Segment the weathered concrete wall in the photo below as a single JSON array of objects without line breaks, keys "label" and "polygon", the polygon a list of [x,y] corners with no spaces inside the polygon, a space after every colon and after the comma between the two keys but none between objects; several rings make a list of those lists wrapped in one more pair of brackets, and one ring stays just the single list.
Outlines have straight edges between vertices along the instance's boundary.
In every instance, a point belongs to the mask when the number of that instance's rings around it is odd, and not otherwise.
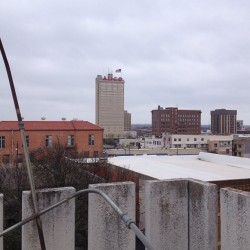
[{"label": "weathered concrete wall", "polygon": [[[58,207],[41,216],[42,224],[46,247],[47,250],[74,250],[75,246],[75,200],[73,199],[66,203],[65,203]],[[59,188],[39,190],[37,192],[39,210],[42,210],[66,198],[75,193],[75,189],[71,187],[65,188]],[[22,227],[22,250],[39,250],[41,249],[39,240],[35,221],[32,221]],[[22,219],[26,218],[33,214],[33,205],[30,191],[24,191],[22,198]]]},{"label": "weathered concrete wall", "polygon": [[[88,232],[88,250],[117,250],[115,249],[123,250],[131,250],[135,249],[135,234],[125,226],[124,222],[121,220],[117,214],[111,207],[102,197],[97,194],[89,194],[89,199]],[[102,184],[90,185],[89,188],[93,188],[98,189],[106,193],[118,206],[122,211],[127,212],[129,217],[133,220],[135,220],[135,184],[131,182],[125,182],[121,183],[116,183]]]},{"label": "weathered concrete wall", "polygon": [[188,180],[167,180],[165,181],[146,181],[145,190],[145,225],[146,235],[154,248],[156,249],[173,250],[188,250]]},{"label": "weathered concrete wall", "polygon": [[221,250],[227,250],[231,249],[236,250],[250,250],[250,193],[230,188],[224,188],[220,190],[221,217]]},{"label": "weathered concrete wall", "polygon": [[188,184],[189,186],[189,246],[189,250],[218,250],[218,192],[216,185],[205,182],[194,180],[189,180]]},{"label": "weathered concrete wall", "polygon": [[[3,231],[3,194],[0,194],[0,232]],[[0,250],[3,250],[3,237],[0,237]]]}]

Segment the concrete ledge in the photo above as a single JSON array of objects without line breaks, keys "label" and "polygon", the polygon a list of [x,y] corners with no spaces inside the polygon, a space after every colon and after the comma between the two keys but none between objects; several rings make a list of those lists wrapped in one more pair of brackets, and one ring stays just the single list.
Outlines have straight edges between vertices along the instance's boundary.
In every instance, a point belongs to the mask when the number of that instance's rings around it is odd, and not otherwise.
[{"label": "concrete ledge", "polygon": [[[127,250],[131,250],[135,249],[135,234],[130,230],[126,226],[119,216],[103,198],[97,194],[89,194],[89,199],[88,232],[88,250],[108,250],[112,249]],[[131,182],[125,182],[121,183],[113,183],[105,184],[89,185],[89,188],[93,188],[101,190],[107,194],[118,206],[122,210],[128,213],[128,216],[133,220],[135,220],[135,184]]]},{"label": "concrete ledge", "polygon": [[[51,250],[74,250],[75,246],[75,200],[73,199],[66,203],[65,203],[58,207],[41,216],[42,224],[46,247],[46,249]],[[39,210],[42,210],[66,198],[75,193],[75,189],[71,187],[67,187],[63,188],[59,188],[39,190],[37,192]],[[39,250],[41,249],[39,240],[35,221],[31,221],[22,227],[22,250]],[[33,214],[33,204],[30,191],[24,191],[22,198],[22,219],[26,218]]]},{"label": "concrete ledge", "polygon": [[221,196],[220,200],[221,208],[221,249],[224,250],[232,249],[235,250],[249,250],[250,244],[250,193],[230,188],[222,188],[220,191]]},{"label": "concrete ledge", "polygon": [[147,238],[155,249],[176,250],[188,250],[188,180],[176,179],[175,180],[153,181],[145,181],[145,229]]},{"label": "concrete ledge", "polygon": [[216,185],[205,182],[190,179],[188,184],[189,186],[189,250],[217,250],[218,248],[218,190]]}]

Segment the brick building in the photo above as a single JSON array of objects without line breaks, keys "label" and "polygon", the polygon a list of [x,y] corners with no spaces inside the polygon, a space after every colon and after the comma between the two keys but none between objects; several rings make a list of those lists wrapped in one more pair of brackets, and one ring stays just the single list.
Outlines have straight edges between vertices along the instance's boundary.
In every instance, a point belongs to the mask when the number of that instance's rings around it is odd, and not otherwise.
[{"label": "brick building", "polygon": [[[25,121],[24,125],[26,136],[27,145],[30,152],[39,148],[50,147],[53,143],[58,141],[66,146],[66,149],[71,149],[75,148],[83,157],[98,157],[102,156],[103,148],[103,129],[98,126],[86,121]],[[0,162],[13,164],[18,158],[22,158],[23,151],[21,137],[19,129],[18,122],[14,121],[2,121],[0,124]]]},{"label": "brick building", "polygon": [[162,137],[162,133],[179,134],[200,134],[201,132],[201,111],[199,110],[178,110],[178,108],[172,107],[165,108],[165,109],[159,106],[158,105],[158,109],[150,111],[152,112],[152,134],[158,137]]},{"label": "brick building", "polygon": [[211,111],[211,130],[212,134],[218,134],[222,135],[229,134],[236,134],[237,132],[237,110],[215,109],[217,110]]}]

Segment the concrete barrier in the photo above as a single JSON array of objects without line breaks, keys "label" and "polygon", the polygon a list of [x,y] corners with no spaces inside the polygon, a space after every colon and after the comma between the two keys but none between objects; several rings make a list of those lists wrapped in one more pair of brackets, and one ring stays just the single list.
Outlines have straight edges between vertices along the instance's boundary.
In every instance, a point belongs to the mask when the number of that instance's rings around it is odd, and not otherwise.
[{"label": "concrete barrier", "polygon": [[194,180],[189,180],[188,184],[189,196],[189,250],[218,250],[218,190],[216,185],[205,182]]},{"label": "concrete barrier", "polygon": [[224,188],[220,190],[221,217],[221,249],[224,250],[232,249],[235,250],[250,250],[250,193],[230,188]]},{"label": "concrete barrier", "polygon": [[[111,207],[102,197],[97,194],[89,194],[88,235],[88,250],[108,250],[112,249],[127,250],[131,250],[135,249],[135,234],[130,230],[126,227],[117,214]],[[98,189],[103,191],[117,204],[119,208],[128,213],[128,216],[133,220],[135,220],[135,184],[131,182],[124,182],[122,183],[115,183],[90,185],[89,188],[93,188]]]},{"label": "concrete barrier", "polygon": [[146,181],[145,188],[145,224],[146,236],[149,240],[155,249],[174,250],[188,250],[188,187],[187,189],[188,181],[186,180],[168,180],[164,181]]},{"label": "concrete barrier", "polygon": [[183,250],[187,249],[192,250],[213,250],[217,249],[218,239],[218,230],[217,216],[218,206],[218,193],[216,185],[191,179],[174,179],[176,180],[152,181],[145,181],[145,225],[146,235],[155,249],[168,249]]},{"label": "concrete barrier", "polygon": [[[160,180],[150,180],[140,183],[142,188],[140,193],[142,206],[141,212],[145,211],[145,226],[146,236],[155,249],[196,250],[217,250],[218,225],[217,221],[218,205],[218,191],[216,185],[191,179]],[[107,250],[111,249],[128,250],[135,250],[135,234],[125,226],[121,219],[106,201],[100,196],[96,194],[89,194],[88,238],[89,250]],[[222,188],[220,192],[221,220],[221,250],[249,250],[250,242],[250,193],[230,188]],[[72,200],[41,216],[45,241],[47,250],[75,250],[75,202]],[[135,184],[131,182],[115,183],[91,185],[89,187],[104,191],[131,219],[135,221]],[[66,198],[75,192],[75,188],[58,188],[58,189],[37,190],[39,211]],[[36,223],[32,221],[22,227],[22,249],[29,250],[41,249],[38,237]],[[22,219],[26,218],[33,214],[31,195],[27,190],[23,194],[22,203]],[[0,193],[0,230],[3,230],[3,195]],[[3,250],[3,241],[0,237],[0,250]],[[140,225],[144,229],[144,221]]]},{"label": "concrete barrier", "polygon": [[[46,247],[47,250],[75,250],[75,200],[73,199],[66,203],[65,203],[58,207],[41,216],[42,224]],[[65,188],[59,188],[39,190],[37,192],[39,210],[42,210],[66,198],[75,193],[75,189],[71,187]],[[39,250],[41,249],[39,240],[35,221],[31,221],[22,227],[22,250]],[[26,218],[33,214],[33,205],[30,191],[23,191],[22,202],[23,205],[22,210],[22,219]]]}]

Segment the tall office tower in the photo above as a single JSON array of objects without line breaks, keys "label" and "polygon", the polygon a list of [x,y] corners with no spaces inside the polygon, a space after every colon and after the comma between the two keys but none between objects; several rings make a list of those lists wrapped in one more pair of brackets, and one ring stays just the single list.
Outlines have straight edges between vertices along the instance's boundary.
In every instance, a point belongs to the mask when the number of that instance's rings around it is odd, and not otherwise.
[{"label": "tall office tower", "polygon": [[152,134],[158,137],[162,136],[162,133],[179,134],[200,134],[201,132],[201,111],[199,110],[178,110],[178,108],[173,107],[169,107],[164,109],[158,105],[158,109],[150,111],[152,112]]},{"label": "tall office tower", "polygon": [[229,134],[236,134],[237,132],[237,110],[215,109],[217,110],[211,111],[211,130],[212,134],[218,134],[222,135]]},{"label": "tall office tower", "polygon": [[114,78],[112,74],[108,74],[108,76],[97,75],[96,80],[96,124],[103,128],[104,128],[104,138],[120,138],[124,137],[124,85],[125,81],[120,77],[115,77]]},{"label": "tall office tower", "polygon": [[125,110],[124,113],[124,130],[127,131],[131,131],[131,113],[127,112],[127,110]]}]

